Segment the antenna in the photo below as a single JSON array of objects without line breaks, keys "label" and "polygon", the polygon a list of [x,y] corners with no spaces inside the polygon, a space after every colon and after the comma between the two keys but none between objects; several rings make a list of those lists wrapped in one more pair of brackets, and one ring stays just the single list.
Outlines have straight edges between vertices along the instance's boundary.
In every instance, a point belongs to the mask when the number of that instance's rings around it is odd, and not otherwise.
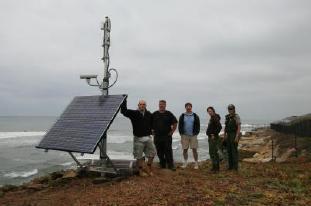
[{"label": "antenna", "polygon": [[[108,90],[113,86],[114,86],[118,79],[118,72],[116,69],[112,68],[109,69],[110,63],[109,50],[110,44],[110,40],[111,22],[109,18],[110,17],[105,17],[105,21],[102,25],[101,30],[105,31],[104,32],[102,48],[103,46],[103,55],[102,59],[104,63],[104,76],[101,84],[97,79],[97,75],[80,75],[80,79],[85,79],[88,85],[97,87],[101,90],[102,94],[103,95],[107,95],[109,94]],[[111,72],[115,72],[115,78],[114,82],[110,85],[109,84],[109,80],[111,76]],[[95,82],[92,83],[92,80],[95,80]]]},{"label": "antenna", "polygon": [[[102,25],[101,30],[105,31],[104,32],[102,48],[103,46],[103,55],[102,59],[104,64],[104,75],[103,79],[101,83],[98,81],[97,75],[80,75],[80,79],[85,79],[88,85],[90,86],[94,86],[99,88],[103,96],[108,96],[109,92],[108,91],[110,87],[114,86],[117,81],[118,77],[118,73],[116,69],[112,68],[109,69],[110,63],[109,51],[110,45],[110,40],[111,22],[108,16],[105,16],[105,21]],[[101,141],[100,141],[98,146],[100,150],[100,159],[110,164],[114,167],[109,158],[107,154],[107,136],[106,131]],[[115,74],[115,79],[114,81],[110,86],[109,81],[111,75],[112,70]],[[92,80],[95,80],[95,82],[92,83]]]}]

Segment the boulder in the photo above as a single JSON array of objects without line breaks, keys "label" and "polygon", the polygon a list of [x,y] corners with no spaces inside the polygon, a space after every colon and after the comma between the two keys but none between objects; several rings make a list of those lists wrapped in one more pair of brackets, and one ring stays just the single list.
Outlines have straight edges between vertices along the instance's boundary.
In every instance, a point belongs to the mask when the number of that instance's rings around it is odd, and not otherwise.
[{"label": "boulder", "polygon": [[74,178],[78,176],[77,172],[74,170],[68,170],[66,171],[65,171],[63,176],[61,177],[65,179],[68,178]]}]

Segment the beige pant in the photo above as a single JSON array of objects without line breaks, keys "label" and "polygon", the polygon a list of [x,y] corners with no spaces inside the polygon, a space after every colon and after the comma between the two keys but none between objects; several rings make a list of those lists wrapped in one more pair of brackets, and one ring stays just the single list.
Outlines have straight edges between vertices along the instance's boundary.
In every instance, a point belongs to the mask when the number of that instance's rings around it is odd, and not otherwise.
[{"label": "beige pant", "polygon": [[144,153],[147,158],[151,158],[155,156],[156,154],[156,150],[152,139],[150,136],[146,136],[144,137],[134,137],[133,148],[133,154],[135,159],[141,159],[144,157]]},{"label": "beige pant", "polygon": [[188,135],[181,135],[181,139],[182,149],[189,149],[189,145],[191,149],[197,149],[198,147],[198,142],[197,135],[190,136]]}]

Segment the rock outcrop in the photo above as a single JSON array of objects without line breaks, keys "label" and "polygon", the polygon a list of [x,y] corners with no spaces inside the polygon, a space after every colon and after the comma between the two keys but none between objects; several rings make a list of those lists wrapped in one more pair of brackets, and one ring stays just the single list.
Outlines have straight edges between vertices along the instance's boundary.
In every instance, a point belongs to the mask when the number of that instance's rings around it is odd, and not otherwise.
[{"label": "rock outcrop", "polygon": [[293,140],[293,136],[283,135],[279,135],[281,134],[270,129],[258,129],[257,131],[247,132],[241,139],[239,145],[239,150],[242,152],[246,152],[253,155],[250,157],[244,158],[241,160],[245,162],[260,163],[269,162],[273,160],[277,162],[284,162],[288,160],[296,151],[293,144],[288,147],[286,143]]}]

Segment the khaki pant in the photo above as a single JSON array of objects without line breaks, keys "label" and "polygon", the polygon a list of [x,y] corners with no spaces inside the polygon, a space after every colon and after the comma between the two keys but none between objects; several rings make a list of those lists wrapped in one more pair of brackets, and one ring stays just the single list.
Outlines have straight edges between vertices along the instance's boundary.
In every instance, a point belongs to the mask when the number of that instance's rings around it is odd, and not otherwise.
[{"label": "khaki pant", "polygon": [[156,154],[156,150],[153,142],[151,137],[148,136],[147,140],[145,141],[141,141],[141,138],[137,137],[134,137],[133,148],[133,154],[135,159],[141,159],[144,157],[144,153],[147,158],[151,158],[155,156]]},{"label": "khaki pant", "polygon": [[198,147],[198,142],[197,135],[189,136],[191,135],[181,135],[181,139],[182,149],[189,149],[189,145],[191,149],[197,149]]}]

